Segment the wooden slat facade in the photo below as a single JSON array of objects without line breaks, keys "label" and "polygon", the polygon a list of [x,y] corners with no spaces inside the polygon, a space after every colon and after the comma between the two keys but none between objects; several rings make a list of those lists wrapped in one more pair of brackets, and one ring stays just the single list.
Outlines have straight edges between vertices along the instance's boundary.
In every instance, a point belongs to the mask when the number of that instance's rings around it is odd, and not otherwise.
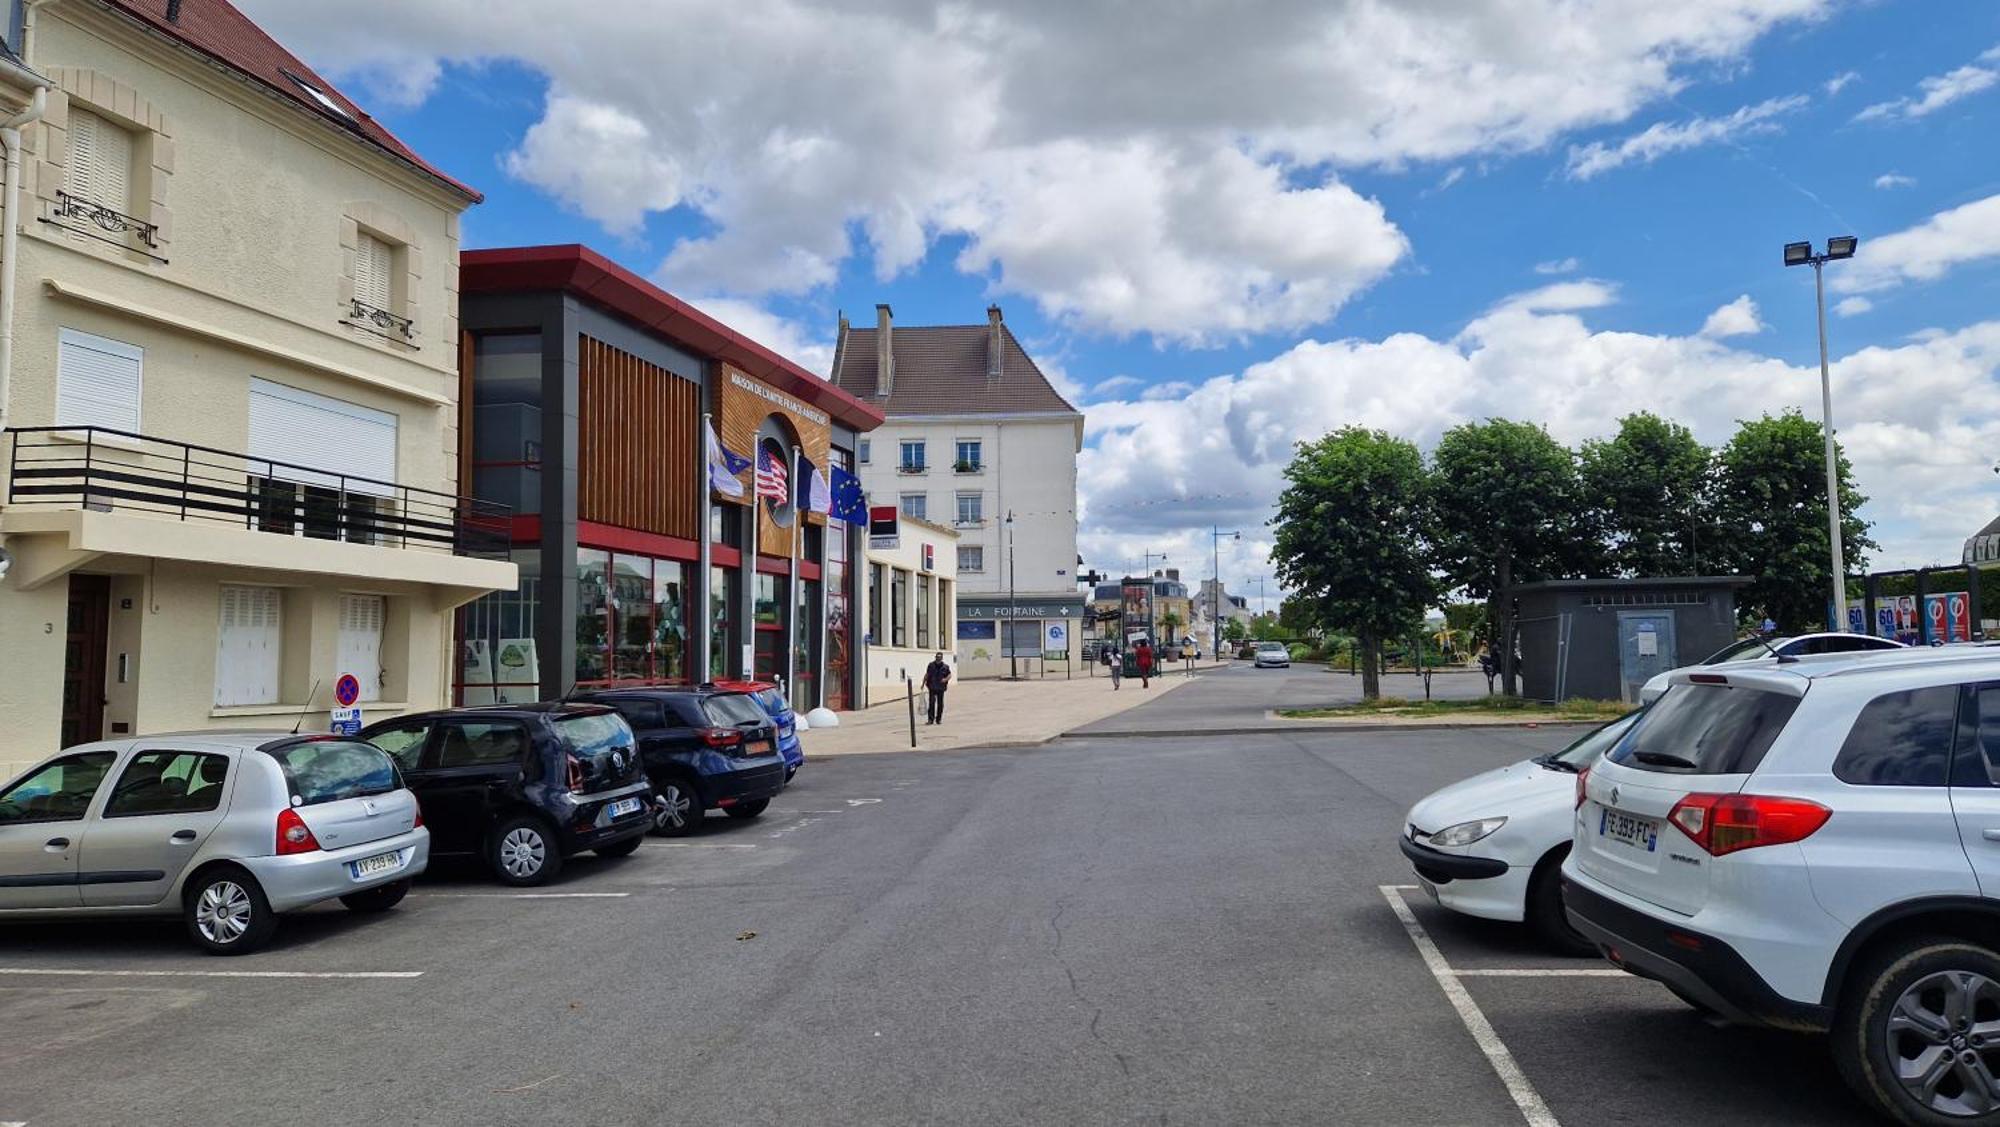
[{"label": "wooden slat facade", "polygon": [[585,335],[579,339],[579,416],[578,519],[693,540],[699,535],[701,486],[696,469],[702,396],[699,385]]}]

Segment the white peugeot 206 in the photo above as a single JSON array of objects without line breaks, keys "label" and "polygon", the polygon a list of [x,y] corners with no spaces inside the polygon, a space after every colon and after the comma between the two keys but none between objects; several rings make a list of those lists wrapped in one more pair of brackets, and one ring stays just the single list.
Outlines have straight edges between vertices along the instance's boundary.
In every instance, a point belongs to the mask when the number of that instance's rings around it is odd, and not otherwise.
[{"label": "white peugeot 206", "polygon": [[1597,728],[1560,751],[1479,774],[1436,791],[1411,807],[1398,845],[1414,867],[1422,887],[1442,907],[1477,917],[1529,924],[1550,946],[1570,954],[1594,954],[1597,949],[1569,926],[1560,897],[1558,871],[1571,845],[1575,781],[1579,772],[1590,767],[1630,729],[1638,711]]}]

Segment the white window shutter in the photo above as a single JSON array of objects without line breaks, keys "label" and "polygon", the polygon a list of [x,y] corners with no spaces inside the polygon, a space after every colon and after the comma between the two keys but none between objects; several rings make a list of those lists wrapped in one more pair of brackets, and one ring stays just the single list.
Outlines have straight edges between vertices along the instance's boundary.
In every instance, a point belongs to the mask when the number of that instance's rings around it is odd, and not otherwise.
[{"label": "white window shutter", "polygon": [[355,296],[359,301],[376,309],[392,312],[393,248],[386,242],[364,231],[359,234],[355,262]]},{"label": "white window shutter", "polygon": [[72,107],[69,115],[71,151],[67,188],[73,194],[123,213],[131,212],[130,189],[133,142],[131,133],[93,112]]},{"label": "white window shutter", "polygon": [[131,432],[139,432],[143,361],[143,348],[65,328],[59,331],[56,426],[96,426]]},{"label": "white window shutter", "polygon": [[344,474],[347,492],[385,497],[394,495],[392,483],[396,482],[397,415],[253,377],[249,397],[248,452],[252,458],[282,462],[306,469],[273,466],[268,476],[328,488],[340,489]]},{"label": "white window shutter", "polygon": [[381,596],[344,594],[339,597],[338,673],[352,673],[360,683],[360,702],[380,701],[383,678],[382,650],[386,613],[385,599]]},{"label": "white window shutter", "polygon": [[277,703],[278,697],[281,650],[281,592],[276,588],[225,586],[221,588],[220,630],[217,651],[215,705],[225,707]]}]

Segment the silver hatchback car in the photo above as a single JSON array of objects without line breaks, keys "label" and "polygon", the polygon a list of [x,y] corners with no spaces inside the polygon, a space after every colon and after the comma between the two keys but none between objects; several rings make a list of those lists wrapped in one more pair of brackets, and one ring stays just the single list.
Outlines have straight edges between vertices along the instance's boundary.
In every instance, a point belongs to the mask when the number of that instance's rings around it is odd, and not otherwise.
[{"label": "silver hatchback car", "polygon": [[356,912],[393,908],[428,862],[430,840],[416,801],[388,756],[370,744],[345,738],[231,731],[178,734],[97,742],[67,749],[0,789],[0,920],[68,916],[181,915],[194,942],[213,954],[245,954],[269,941],[280,913],[337,897]]}]

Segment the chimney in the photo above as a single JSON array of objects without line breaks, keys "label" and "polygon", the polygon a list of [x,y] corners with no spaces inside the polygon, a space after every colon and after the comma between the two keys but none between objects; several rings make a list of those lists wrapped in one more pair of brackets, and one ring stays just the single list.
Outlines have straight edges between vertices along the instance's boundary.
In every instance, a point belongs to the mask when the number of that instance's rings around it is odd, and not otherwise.
[{"label": "chimney", "polygon": [[167,0],[165,18],[170,23],[178,23],[182,0]]},{"label": "chimney", "polygon": [[877,305],[877,396],[886,399],[892,394],[894,383],[894,362],[892,316],[891,307],[887,303]]},{"label": "chimney", "polygon": [[989,329],[987,353],[987,378],[989,382],[996,381],[1000,377],[1002,369],[1003,345],[1002,311],[996,303],[987,308]]},{"label": "chimney", "polygon": [[1180,577],[1180,572],[1178,568],[1171,568],[1166,570],[1166,577],[1172,581],[1179,581]]}]

